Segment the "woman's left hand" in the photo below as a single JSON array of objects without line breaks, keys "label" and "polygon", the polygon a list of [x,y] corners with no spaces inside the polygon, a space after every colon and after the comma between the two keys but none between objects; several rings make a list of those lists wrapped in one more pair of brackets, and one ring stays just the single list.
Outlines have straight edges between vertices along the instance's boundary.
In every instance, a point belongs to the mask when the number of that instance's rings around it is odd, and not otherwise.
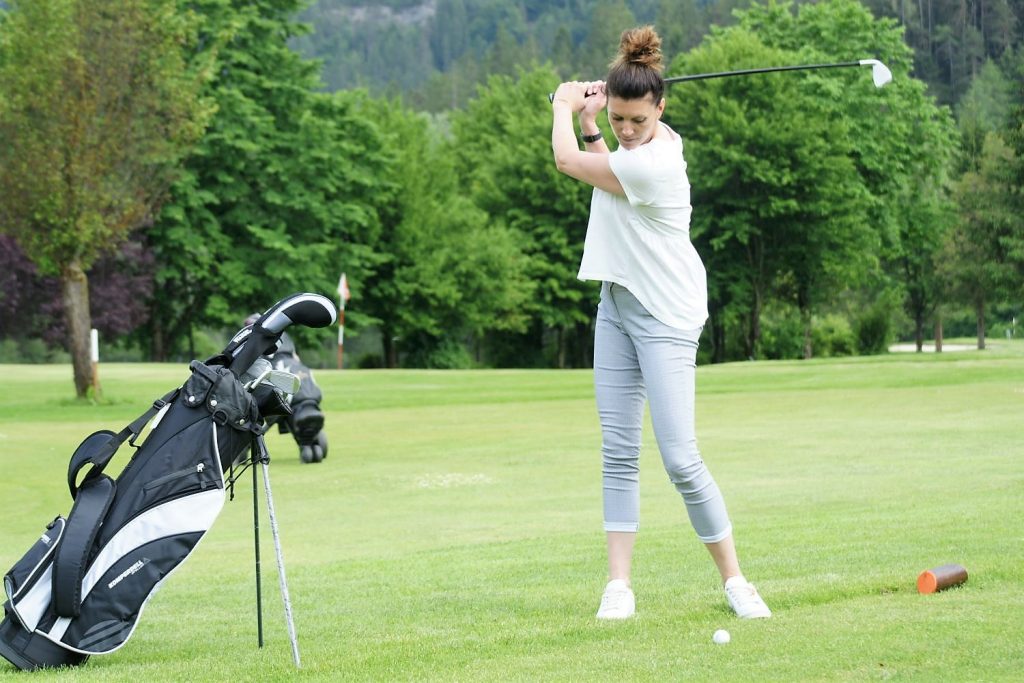
[{"label": "woman's left hand", "polygon": [[569,107],[573,113],[579,112],[585,107],[587,88],[592,84],[588,82],[572,81],[568,82],[564,82],[558,86],[553,96],[552,103],[565,102]]}]

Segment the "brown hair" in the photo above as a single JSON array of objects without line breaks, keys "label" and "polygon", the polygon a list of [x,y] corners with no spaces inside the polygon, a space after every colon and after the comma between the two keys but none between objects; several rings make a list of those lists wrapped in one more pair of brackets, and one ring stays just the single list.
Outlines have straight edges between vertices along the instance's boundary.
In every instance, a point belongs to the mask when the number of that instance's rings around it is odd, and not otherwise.
[{"label": "brown hair", "polygon": [[618,54],[609,66],[609,72],[606,79],[606,90],[608,95],[630,100],[651,96],[656,104],[663,98],[664,89],[661,40],[651,25],[625,30],[621,36]]}]

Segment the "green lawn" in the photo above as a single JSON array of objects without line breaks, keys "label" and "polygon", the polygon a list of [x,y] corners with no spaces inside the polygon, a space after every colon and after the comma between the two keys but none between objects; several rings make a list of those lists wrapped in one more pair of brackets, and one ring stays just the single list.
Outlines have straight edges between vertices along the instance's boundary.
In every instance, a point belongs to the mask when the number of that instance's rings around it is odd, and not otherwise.
[{"label": "green lawn", "polygon": [[[593,619],[606,574],[601,526],[599,436],[589,371],[317,371],[324,392],[330,455],[322,465],[302,465],[290,436],[270,435],[272,481],[304,667],[294,671],[276,577],[272,542],[264,513],[262,537],[266,646],[256,649],[251,484],[241,487],[196,552],[150,601],[133,637],[121,650],[76,670],[35,674],[32,681],[304,680],[583,681],[1020,680],[1024,665],[1024,472],[1020,447],[1024,410],[1024,345],[1001,343],[987,351],[704,366],[698,370],[698,431],[702,453],[727,498],[743,567],[776,614],[770,621],[741,622],[730,615],[710,560],[688,525],[681,502],[664,475],[649,428],[643,458],[642,523],[633,576],[639,616],[625,623],[599,623]],[[64,481],[68,457],[80,440],[98,428],[120,429],[188,373],[178,365],[104,365],[100,370],[107,404],[89,407],[72,402],[69,366],[0,366],[7,385],[0,397],[0,571],[17,561],[49,520],[71,508]],[[918,572],[951,561],[967,566],[971,579],[960,588],[924,597],[915,591]],[[713,645],[710,635],[720,627],[732,632],[730,645]],[[0,680],[28,680],[2,662]]]}]

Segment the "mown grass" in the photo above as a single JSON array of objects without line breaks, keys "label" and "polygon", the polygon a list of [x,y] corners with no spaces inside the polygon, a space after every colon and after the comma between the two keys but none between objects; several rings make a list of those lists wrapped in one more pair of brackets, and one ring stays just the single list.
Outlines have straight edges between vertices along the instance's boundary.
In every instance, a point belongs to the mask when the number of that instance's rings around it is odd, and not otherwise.
[{"label": "mown grass", "polygon": [[[593,616],[606,575],[600,515],[599,435],[589,371],[318,371],[316,377],[324,391],[330,454],[322,465],[303,465],[289,436],[270,435],[272,481],[303,664],[298,672],[292,666],[265,512],[262,535],[266,646],[256,649],[251,490],[248,477],[195,553],[153,598],[127,646],[76,670],[33,674],[32,680],[91,681],[159,680],[666,681],[1018,680],[1024,665],[1021,415],[1024,410],[1024,346],[1000,344],[988,351],[796,362],[740,363],[699,368],[698,429],[701,449],[728,501],[744,568],[776,613],[769,621],[741,622],[730,616],[711,563],[689,527],[679,498],[666,480],[648,427],[642,459],[642,528],[633,572],[639,615],[627,623],[598,623]],[[50,518],[71,508],[64,480],[68,456],[85,435],[99,428],[119,429],[188,373],[182,366],[103,365],[104,405],[71,402],[68,366],[0,366],[7,386],[0,398],[0,502],[0,570],[17,560]],[[964,564],[971,577],[962,587],[927,597],[916,593],[917,573],[948,561]],[[730,645],[713,646],[710,634],[719,627],[731,630]],[[23,680],[12,668],[0,663],[0,680]]]}]

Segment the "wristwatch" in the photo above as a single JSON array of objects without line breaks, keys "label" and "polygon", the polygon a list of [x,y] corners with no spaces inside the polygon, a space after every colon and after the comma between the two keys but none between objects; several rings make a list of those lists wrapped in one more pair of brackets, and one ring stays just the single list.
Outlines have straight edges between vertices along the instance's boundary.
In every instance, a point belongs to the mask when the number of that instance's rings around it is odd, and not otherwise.
[{"label": "wristwatch", "polygon": [[603,137],[602,133],[599,131],[595,134],[591,135],[581,134],[581,139],[586,143],[593,143],[598,141],[602,139]]}]

